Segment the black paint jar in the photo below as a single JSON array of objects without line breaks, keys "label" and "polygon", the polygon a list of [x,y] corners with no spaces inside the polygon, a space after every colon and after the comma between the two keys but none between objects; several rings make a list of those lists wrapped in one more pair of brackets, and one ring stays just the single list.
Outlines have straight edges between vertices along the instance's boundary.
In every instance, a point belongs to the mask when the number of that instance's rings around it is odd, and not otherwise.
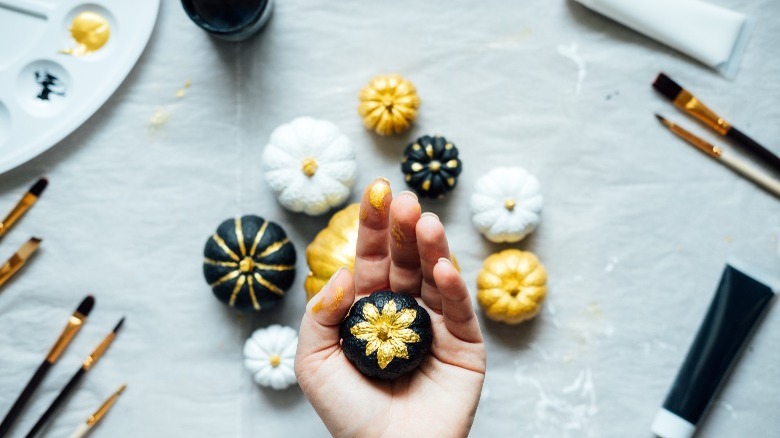
[{"label": "black paint jar", "polygon": [[273,6],[273,0],[181,0],[183,8],[192,21],[206,31],[215,36],[228,41],[238,41],[247,39],[262,28],[269,20]]}]

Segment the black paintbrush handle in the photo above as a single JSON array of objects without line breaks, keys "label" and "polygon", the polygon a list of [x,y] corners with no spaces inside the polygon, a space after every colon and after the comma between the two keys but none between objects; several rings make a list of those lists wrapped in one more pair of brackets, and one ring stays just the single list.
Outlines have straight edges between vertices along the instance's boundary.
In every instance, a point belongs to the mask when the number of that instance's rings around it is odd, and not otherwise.
[{"label": "black paintbrush handle", "polygon": [[80,368],[78,372],[74,374],[70,380],[55,399],[26,436],[26,438],[33,438],[43,427],[59,407],[66,399],[70,394],[85,372],[84,368]]},{"label": "black paintbrush handle", "polygon": [[734,127],[731,127],[727,133],[726,136],[745,148],[758,157],[762,159],[776,171],[780,173],[780,158],[772,152],[761,145],[745,134]]},{"label": "black paintbrush handle", "polygon": [[12,425],[23,409],[26,404],[45,376],[51,366],[49,362],[44,360],[16,400],[0,425],[0,438],[5,437],[10,430]]}]

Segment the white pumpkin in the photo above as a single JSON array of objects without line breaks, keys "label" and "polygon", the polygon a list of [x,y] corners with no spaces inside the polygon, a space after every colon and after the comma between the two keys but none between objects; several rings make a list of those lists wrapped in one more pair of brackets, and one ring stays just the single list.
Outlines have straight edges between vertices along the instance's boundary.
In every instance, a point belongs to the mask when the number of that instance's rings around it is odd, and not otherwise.
[{"label": "white pumpkin", "polygon": [[349,196],[355,181],[357,166],[354,148],[351,142],[333,123],[308,117],[301,117],[278,127],[272,132],[269,143],[264,150],[262,158],[266,181],[273,190],[282,206],[294,212],[303,212],[310,215],[320,215],[344,203]]},{"label": "white pumpkin", "polygon": [[520,167],[497,167],[478,179],[470,201],[473,223],[486,238],[494,242],[518,242],[536,229],[539,224],[543,201],[538,180],[526,170]]},{"label": "white pumpkin", "polygon": [[243,352],[245,366],[251,372],[256,383],[260,385],[278,390],[284,389],[297,382],[294,370],[294,358],[296,353],[298,338],[296,330],[290,327],[278,325],[272,325],[266,328],[256,330],[245,343]]}]

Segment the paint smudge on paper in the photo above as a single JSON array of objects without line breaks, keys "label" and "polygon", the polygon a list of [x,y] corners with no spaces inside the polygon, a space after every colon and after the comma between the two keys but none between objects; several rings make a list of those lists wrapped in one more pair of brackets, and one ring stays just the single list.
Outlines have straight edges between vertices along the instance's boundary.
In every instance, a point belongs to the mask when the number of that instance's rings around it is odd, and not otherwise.
[{"label": "paint smudge on paper", "polygon": [[577,80],[575,88],[575,94],[579,95],[581,92],[583,83],[586,76],[586,64],[583,57],[578,53],[578,47],[576,43],[572,43],[569,45],[558,45],[557,50],[558,54],[574,62],[577,68]]},{"label": "paint smudge on paper", "polygon": [[175,95],[177,98],[181,98],[185,96],[187,93],[191,85],[191,81],[189,79],[185,81],[183,88],[179,89],[176,93]]},{"label": "paint smudge on paper", "polygon": [[171,112],[168,108],[164,107],[156,107],[154,113],[150,119],[149,124],[151,128],[159,129],[160,128],[167,123],[171,116]]}]

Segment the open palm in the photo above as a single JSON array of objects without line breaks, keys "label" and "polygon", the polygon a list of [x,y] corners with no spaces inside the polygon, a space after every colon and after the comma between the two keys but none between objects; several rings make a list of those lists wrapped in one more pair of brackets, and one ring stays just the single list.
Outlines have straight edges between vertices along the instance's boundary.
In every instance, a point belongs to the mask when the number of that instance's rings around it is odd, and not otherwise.
[{"label": "open palm", "polygon": [[[300,385],[329,430],[334,436],[465,436],[471,426],[484,379],[485,367],[485,350],[480,330],[465,283],[450,261],[449,249],[442,224],[434,214],[422,214],[417,198],[410,192],[403,192],[393,200],[388,181],[379,178],[364,191],[360,208],[360,220],[354,276],[346,268],[338,271],[320,293],[311,300],[302,320],[295,366]],[[433,333],[432,351],[417,370],[391,381],[366,378],[349,361],[340,348],[339,326],[354,301],[377,290],[388,289],[412,295],[430,314]]]}]

